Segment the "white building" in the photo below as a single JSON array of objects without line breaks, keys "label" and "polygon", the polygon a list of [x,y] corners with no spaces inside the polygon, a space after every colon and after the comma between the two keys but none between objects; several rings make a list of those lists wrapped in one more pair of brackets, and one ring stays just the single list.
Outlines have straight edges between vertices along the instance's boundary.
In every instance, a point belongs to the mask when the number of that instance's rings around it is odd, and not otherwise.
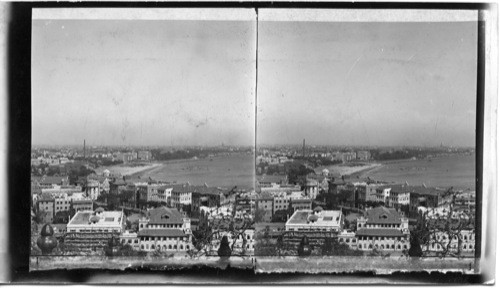
[{"label": "white building", "polygon": [[341,211],[337,210],[324,210],[320,207],[317,207],[313,210],[298,210],[294,212],[294,213],[285,224],[285,231],[329,231],[340,232],[343,227],[344,218]]},{"label": "white building", "polygon": [[97,208],[95,212],[89,211],[85,211],[77,212],[70,221],[67,226],[67,232],[78,232],[82,233],[89,232],[95,232],[122,233],[126,224],[125,219],[123,212],[119,211],[105,211],[101,208]]}]

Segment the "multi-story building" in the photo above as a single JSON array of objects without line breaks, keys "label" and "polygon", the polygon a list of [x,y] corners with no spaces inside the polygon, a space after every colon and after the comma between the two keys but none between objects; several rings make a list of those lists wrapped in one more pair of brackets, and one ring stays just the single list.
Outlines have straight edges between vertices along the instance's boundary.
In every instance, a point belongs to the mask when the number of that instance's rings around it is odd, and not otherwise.
[{"label": "multi-story building", "polygon": [[146,202],[162,202],[167,204],[171,201],[170,199],[173,188],[173,186],[162,183],[142,183],[137,185],[140,195],[141,193],[140,199]]},{"label": "multi-story building", "polygon": [[358,200],[367,201],[376,202],[377,200],[377,188],[384,186],[384,184],[374,183],[370,183],[365,186],[365,193],[361,193],[361,189],[360,191]]},{"label": "multi-story building", "polygon": [[48,223],[52,223],[54,218],[55,210],[55,202],[54,198],[50,195],[45,194],[41,194],[38,198],[37,202],[38,208],[39,211],[44,213],[43,216],[43,222]]},{"label": "multi-story building", "polygon": [[318,180],[309,178],[306,179],[305,195],[309,198],[314,200],[318,196],[319,190],[319,184]]},{"label": "multi-story building", "polygon": [[184,252],[190,250],[192,247],[191,223],[189,218],[183,217],[181,213],[175,208],[168,208],[164,206],[148,211],[148,217],[139,220],[139,230],[137,234],[140,249],[144,251],[153,251],[157,250],[171,252]]},{"label": "multi-story building", "polygon": [[171,191],[171,195],[169,204],[172,207],[180,208],[186,205],[191,205],[192,203],[192,195],[194,190],[195,192],[195,186],[191,186],[186,184],[182,185],[175,185]]},{"label": "multi-story building", "polygon": [[55,213],[61,212],[64,211],[69,211],[71,207],[71,199],[65,195],[61,195],[58,197],[54,197],[54,203]]},{"label": "multi-story building", "polygon": [[357,219],[357,229],[355,234],[357,239],[357,243],[358,249],[368,251],[372,250],[391,251],[400,251],[410,249],[410,234],[408,224],[408,218],[403,217],[393,208],[379,207],[367,210],[363,216]]},{"label": "multi-story building", "polygon": [[69,251],[73,250],[79,252],[102,253],[103,248],[107,246],[110,239],[118,239],[121,233],[123,232],[126,225],[126,221],[123,212],[119,211],[105,211],[101,208],[98,208],[94,211],[81,211],[76,213],[68,223],[66,229],[66,235],[64,240],[66,247]]},{"label": "multi-story building", "polygon": [[235,210],[238,211],[249,214],[253,214],[253,212],[255,205],[255,199],[250,197],[245,197],[237,196],[235,200]]},{"label": "multi-story building", "polygon": [[286,198],[286,194],[284,195],[274,196],[273,199],[273,214],[281,210],[288,210],[290,206],[291,198],[287,197]]},{"label": "multi-story building", "polygon": [[271,222],[273,214],[274,198],[270,195],[258,195],[261,197],[259,197],[255,200],[256,208],[256,212],[254,213],[262,213],[262,215],[260,215],[261,219],[257,219],[257,221],[260,220],[263,222]]},{"label": "multi-story building", "polygon": [[381,202],[385,203],[388,202],[388,198],[390,197],[391,187],[385,186],[380,186],[375,189],[376,193],[375,194],[375,201],[373,202]]}]

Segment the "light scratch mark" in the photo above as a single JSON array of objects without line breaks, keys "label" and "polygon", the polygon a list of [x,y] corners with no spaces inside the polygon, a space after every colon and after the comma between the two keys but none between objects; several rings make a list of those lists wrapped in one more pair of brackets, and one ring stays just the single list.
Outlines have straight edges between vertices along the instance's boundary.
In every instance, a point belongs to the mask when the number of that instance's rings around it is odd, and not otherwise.
[{"label": "light scratch mark", "polygon": [[359,56],[350,68],[347,74],[348,77],[352,71],[361,58],[363,56],[360,56],[360,58]]}]

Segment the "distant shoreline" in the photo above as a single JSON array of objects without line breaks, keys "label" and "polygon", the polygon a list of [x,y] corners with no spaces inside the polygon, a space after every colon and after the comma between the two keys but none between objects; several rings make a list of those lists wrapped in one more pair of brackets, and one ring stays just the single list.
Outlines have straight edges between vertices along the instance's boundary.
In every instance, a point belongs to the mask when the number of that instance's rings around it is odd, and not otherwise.
[{"label": "distant shoreline", "polygon": [[381,163],[365,163],[365,164],[357,166],[349,166],[344,164],[336,165],[325,166],[321,166],[315,169],[316,174],[317,173],[322,173],[320,172],[324,169],[328,169],[331,174],[335,175],[339,174],[341,177],[342,175],[347,176],[354,177],[359,176],[365,173],[374,169],[382,167],[384,165]]},{"label": "distant shoreline", "polygon": [[161,163],[155,162],[150,162],[152,163],[148,163],[143,166],[127,166],[126,164],[122,164],[113,166],[107,166],[99,167],[98,171],[95,173],[102,174],[104,170],[109,170],[112,175],[131,176],[139,175],[140,174],[150,170],[155,169],[162,166]]}]

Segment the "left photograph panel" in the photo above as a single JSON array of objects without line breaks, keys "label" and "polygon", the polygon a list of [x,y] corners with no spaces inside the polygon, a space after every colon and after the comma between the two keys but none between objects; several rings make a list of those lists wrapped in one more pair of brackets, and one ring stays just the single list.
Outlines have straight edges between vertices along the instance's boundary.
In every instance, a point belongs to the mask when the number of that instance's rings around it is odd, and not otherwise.
[{"label": "left photograph panel", "polygon": [[255,178],[255,148],[256,26],[254,9],[34,9],[32,23],[32,60],[31,241],[30,270],[83,268],[122,269],[140,261],[167,268],[195,265],[230,265],[253,266],[253,199]]}]

